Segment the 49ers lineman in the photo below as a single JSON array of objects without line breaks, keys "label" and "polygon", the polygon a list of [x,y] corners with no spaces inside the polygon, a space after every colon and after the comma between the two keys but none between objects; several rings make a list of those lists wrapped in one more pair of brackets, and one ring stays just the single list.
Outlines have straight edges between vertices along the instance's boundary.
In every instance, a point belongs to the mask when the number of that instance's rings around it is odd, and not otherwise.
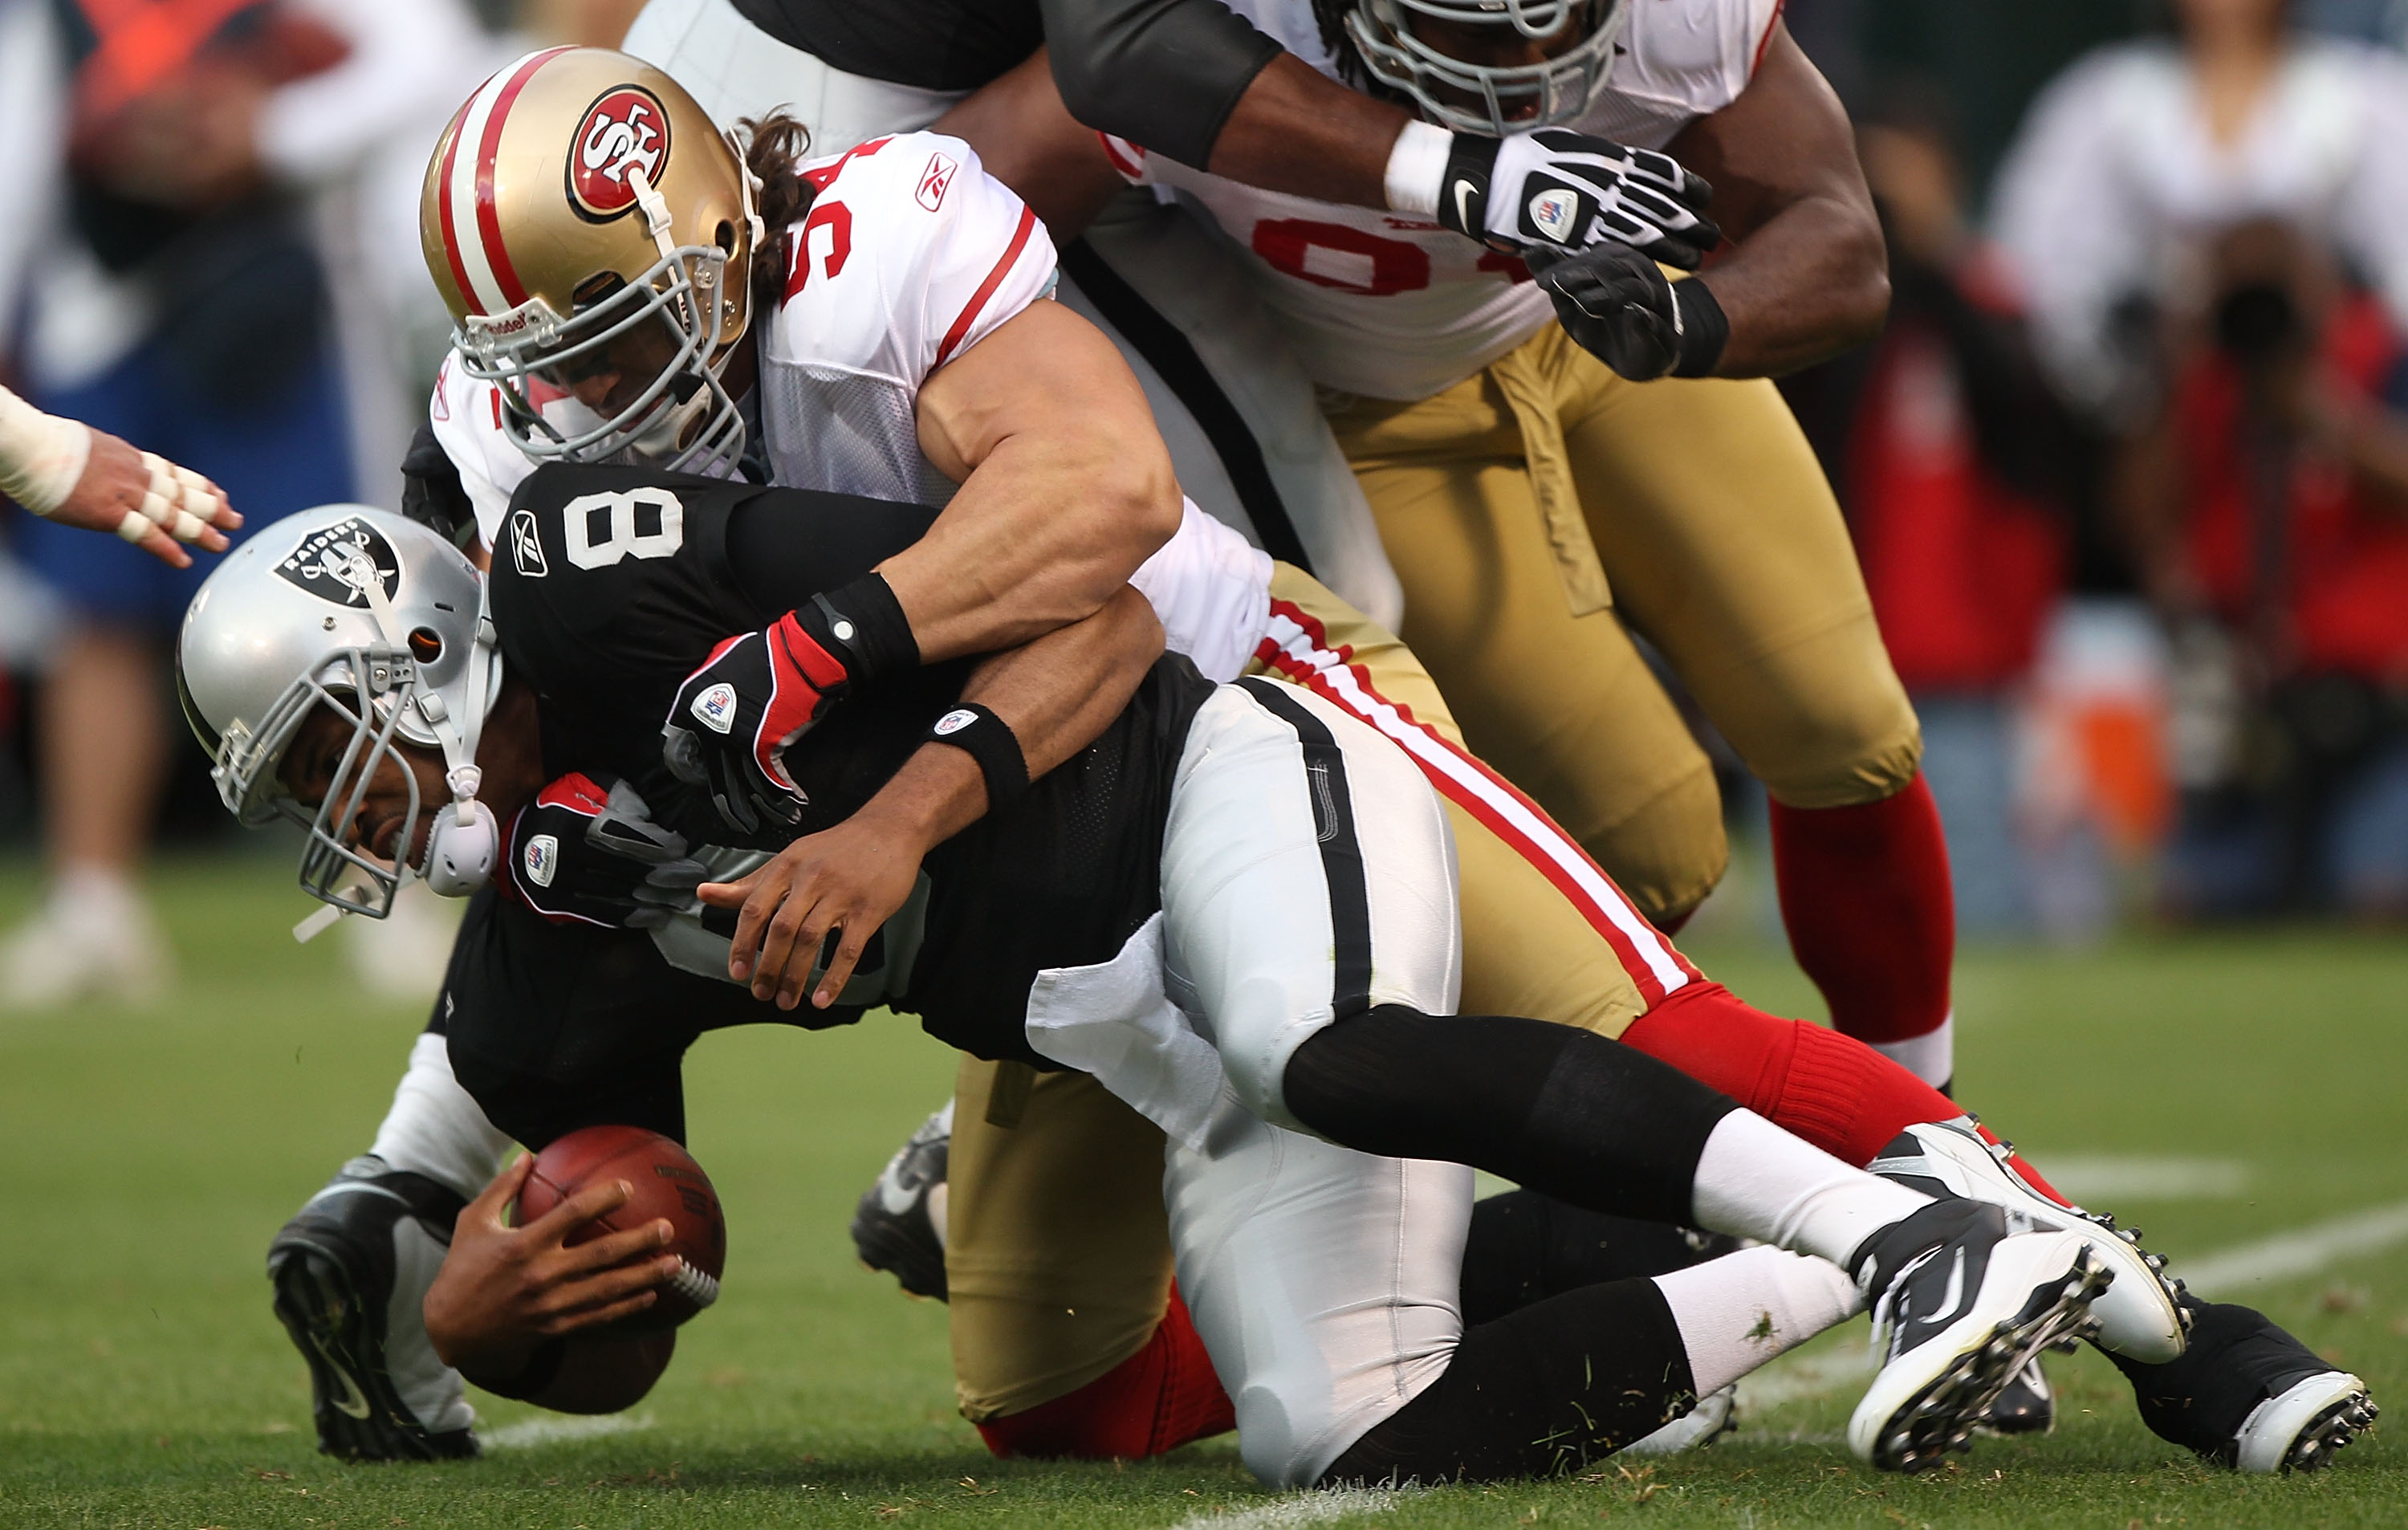
[{"label": "49ers lineman", "polygon": [[[710,783],[731,824],[791,798],[774,747],[814,712],[780,713],[781,694],[841,704],[941,659],[993,650],[1090,614],[1126,581],[1150,596],[1178,649],[1224,679],[1249,664],[1284,675],[1370,723],[1406,751],[1445,800],[1464,866],[1467,1007],[1617,1034],[1709,1080],[1723,1079],[1857,1165],[1896,1147],[1889,1168],[2014,1204],[2022,1215],[2091,1230],[2000,1165],[1946,1100],[1858,1044],[1754,1012],[1697,975],[1542,813],[1458,748],[1437,694],[1397,641],[1189,509],[1170,533],[1177,499],[1134,386],[1101,337],[1042,298],[1052,258],[1041,226],[956,140],[921,134],[873,141],[834,160],[796,166],[793,134],[773,121],[753,135],[751,177],[699,108],[668,79],[614,53],[563,49],[528,56],[480,89],[436,152],[423,209],[430,263],[461,321],[460,348],[437,394],[436,428],[484,542],[531,578],[545,561],[509,520],[507,490],[542,459],[617,456],[726,470],[739,461],[778,483],[951,500],[924,538],[799,611],[837,672],[770,667],[752,716],[787,716],[757,750],[681,722],[688,770]],[[1156,1342],[1195,1344],[1168,1321],[1158,1132],[1125,1109],[1111,1120],[1091,1080],[989,1071],[973,1103],[989,1164],[955,1162],[955,1206],[978,1208],[982,1228],[955,1227],[954,1334],[966,1410],[1009,1449],[1013,1418],[1094,1392]],[[408,1312],[401,1278],[386,1275],[376,1324],[310,1296],[352,1280],[348,1246],[402,1237],[395,1206],[473,1192],[500,1146],[452,1079],[437,1016],[377,1145],[287,1228],[272,1255],[282,1311],[305,1348],[345,1367],[319,1378],[322,1399],[348,1374],[386,1370]],[[2100,1311],[2125,1347],[2155,1363],[2181,1351],[2183,1323],[2149,1260],[2092,1234],[2118,1278]],[[437,1415],[407,1396],[376,1453],[466,1447],[458,1378],[423,1378]],[[580,568],[658,553],[640,525],[573,534],[560,554]],[[1065,1122],[1127,1150],[1059,1160]],[[799,1003],[801,973],[755,976],[759,994]],[[2337,1424],[2321,1414],[2286,1434],[2322,1448]],[[322,1409],[335,1449],[364,1437]]]}]

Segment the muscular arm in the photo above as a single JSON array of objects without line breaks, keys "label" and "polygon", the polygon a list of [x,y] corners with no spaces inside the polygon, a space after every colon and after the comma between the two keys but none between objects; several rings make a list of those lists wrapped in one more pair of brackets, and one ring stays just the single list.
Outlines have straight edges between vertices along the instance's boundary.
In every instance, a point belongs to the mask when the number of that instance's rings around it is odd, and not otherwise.
[{"label": "muscular arm", "polygon": [[1870,338],[1880,329],[1889,302],[1885,248],[1844,112],[1831,89],[1778,22],[1749,87],[1731,105],[1688,124],[1666,150],[1714,186],[1713,215],[1737,247],[1702,277],[1730,322],[1730,337],[1714,372],[1728,377],[1776,375],[1799,368]]},{"label": "muscular arm", "polygon": [[1057,303],[1040,300],[928,378],[918,397],[918,437],[931,463],[963,485],[923,540],[879,566],[909,619],[924,662],[999,651],[1096,613],[1178,527],[1182,501],[1169,460],[1138,382],[1111,343],[1084,320]]},{"label": "muscular arm", "polygon": [[1066,107],[1053,78],[1050,50],[1041,48],[1021,64],[976,91],[932,124],[930,131],[960,136],[977,150],[986,171],[1020,196],[1035,210],[1058,246],[1077,236],[1125,182],[1105,156],[1094,130],[1075,120]]},{"label": "muscular arm", "polygon": [[[823,1009],[836,1001],[872,934],[908,899],[925,853],[986,813],[989,804],[984,780],[974,759],[962,749],[933,742],[921,747],[860,810],[833,829],[797,840],[767,865],[735,883],[703,885],[699,894],[708,905],[741,909],[731,950],[730,977],[751,984],[754,996],[794,1009],[828,930],[843,933],[810,1002]],[[1149,603],[1125,586],[1090,616],[981,662],[965,685],[961,699],[986,707],[1013,730],[1032,779],[1064,763],[1093,741],[1124,708],[1163,648],[1163,633]]]}]

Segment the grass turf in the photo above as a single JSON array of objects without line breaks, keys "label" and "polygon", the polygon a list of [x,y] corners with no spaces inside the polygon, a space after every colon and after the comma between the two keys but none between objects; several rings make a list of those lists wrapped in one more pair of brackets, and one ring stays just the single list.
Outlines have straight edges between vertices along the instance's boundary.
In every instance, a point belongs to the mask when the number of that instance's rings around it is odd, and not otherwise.
[{"label": "grass turf", "polygon": [[[7,1145],[0,1313],[0,1524],[10,1526],[733,1526],[905,1523],[1021,1526],[1354,1523],[1400,1527],[1613,1522],[1674,1525],[2367,1526],[2408,1523],[2408,1466],[2395,1443],[2364,1439],[2315,1477],[2241,1480],[2191,1462],[2142,1429],[2113,1370],[2091,1354],[2054,1365],[2066,1421],[2050,1438],[1982,1444],[1949,1470],[1914,1480],[1873,1475],[1841,1444],[1860,1326],[1780,1364],[1734,1436],[1701,1454],[1543,1483],[1302,1501],[1261,1493],[1224,1440],[1130,1467],[996,1463],[951,1408],[942,1307],[907,1301],[853,1265],[842,1227],[854,1194],[949,1084],[950,1054],[893,1020],[822,1036],[764,1028],[707,1038],[688,1067],[693,1144],[724,1194],[733,1244],[725,1300],[686,1332],[670,1375],[632,1415],[566,1437],[532,1408],[483,1398],[486,1459],[435,1467],[343,1466],[313,1454],[304,1373],[269,1315],[260,1256],[274,1228],[373,1127],[422,1016],[356,997],[334,940],[297,950],[283,932],[305,907],[280,859],[172,865],[157,878],[187,979],[172,1008],[0,1017],[0,1114]],[[2134,941],[2086,954],[1969,953],[1957,989],[1964,1094],[2041,1161],[2177,1156],[2208,1162],[2205,1194],[2115,1202],[2179,1262],[2408,1199],[2406,947],[2377,937],[2281,933]],[[2255,1287],[2247,1296],[2408,1408],[2408,1251],[2397,1246]],[[1704,947],[1707,968],[1770,1008],[1813,1013],[1812,995],[1785,962],[1752,946]],[[0,922],[30,907],[33,873],[0,867]]]}]

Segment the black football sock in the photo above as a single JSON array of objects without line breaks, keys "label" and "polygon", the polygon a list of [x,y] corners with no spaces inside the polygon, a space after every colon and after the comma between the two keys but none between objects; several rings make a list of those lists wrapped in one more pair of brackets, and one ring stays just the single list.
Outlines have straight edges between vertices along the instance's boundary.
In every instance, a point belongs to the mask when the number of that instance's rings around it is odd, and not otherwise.
[{"label": "black football sock", "polygon": [[1566,1293],[1467,1331],[1445,1372],[1412,1402],[1357,1439],[1323,1475],[1323,1485],[1531,1477],[1577,1469],[1652,1433],[1694,1404],[1696,1392],[1682,1336],[1663,1292],[1650,1280],[1632,1279]]},{"label": "black football sock", "polygon": [[1322,1029],[1297,1048],[1282,1077],[1285,1104],[1297,1120],[1334,1143],[1383,1156],[1461,1162],[1589,1210],[1676,1224],[1690,1221],[1693,1182],[1708,1137],[1737,1104],[1663,1063],[1592,1033],[1520,1017],[1430,1016],[1405,1006],[1384,1005]]},{"label": "black football sock", "polygon": [[1525,1189],[1484,1198],[1475,1204],[1464,1256],[1459,1301],[1466,1324],[1482,1324],[1552,1296],[1590,1285],[1685,1268],[1737,1248],[1737,1241],[1722,1235],[1593,1212]]}]

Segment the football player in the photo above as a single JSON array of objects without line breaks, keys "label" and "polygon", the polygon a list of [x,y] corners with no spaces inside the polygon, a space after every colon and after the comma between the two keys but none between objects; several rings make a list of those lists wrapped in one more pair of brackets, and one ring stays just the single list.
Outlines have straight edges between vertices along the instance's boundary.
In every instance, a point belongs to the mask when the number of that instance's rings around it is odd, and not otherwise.
[{"label": "football player", "polygon": [[[1443,708],[1398,646],[1301,578],[1240,547],[1214,551],[1211,524],[1189,514],[1168,551],[1137,575],[1192,655],[1232,672],[1249,651],[1371,721],[1403,747],[1450,802],[1473,915],[1465,981],[1527,995],[1541,1017],[1625,1035],[1709,1078],[1721,1077],[1865,1163],[1914,1123],[1970,1151],[1969,1172],[2045,1218],[2067,1215],[1996,1163],[1947,1102],[1828,1032],[1762,1017],[1700,980],[1537,810],[1452,744]],[[474,280],[543,253],[546,228],[591,229],[546,202],[569,195],[568,144],[612,138],[591,115],[608,107],[622,126],[634,92],[658,103],[687,159],[665,155],[659,179],[690,212],[650,236],[630,218],[535,277],[542,293],[496,314],[461,289],[465,355],[485,348],[478,389],[449,379],[438,407],[485,533],[515,568],[531,559],[497,486],[536,454],[570,455],[660,427],[649,410],[681,413],[665,446],[723,459],[752,433],[731,424],[748,324],[722,325],[716,351],[677,293],[715,292],[724,309],[749,285],[734,276],[758,245],[733,156],[672,83],[603,54],[535,54],[480,92],[463,120],[502,102],[505,120],[480,124],[474,159],[439,150],[430,195],[430,264]],[[928,421],[974,405],[989,422],[1022,408],[1035,362],[1012,349],[1011,326],[1044,311],[995,312],[996,293],[1038,286],[1021,265],[1030,220],[945,138],[890,139],[805,172],[815,200],[788,209],[799,242],[775,266],[779,309],[753,359],[773,477],[904,492],[933,481],[903,444],[904,405],[932,456],[950,436]],[[1097,1108],[1100,1092],[990,1066],[975,1075],[976,1121],[988,1129],[986,1179],[956,1173],[957,1199],[1035,1241],[1014,1251],[1023,1286],[999,1278],[956,1300],[957,1353],[971,1417],[992,1426],[1112,1381],[1165,1331],[1166,1286],[1158,1184],[1103,1184],[1083,1173],[1069,1237],[1045,1179],[1068,1167],[1026,1145],[1065,1139],[1041,1123]],[[964,522],[1054,513],[1061,502],[1008,489],[1047,454],[986,455],[943,516],[896,570],[945,599],[999,587],[974,560],[939,579],[944,549],[1042,539],[1038,522],[1004,535]],[[882,565],[880,576],[797,617],[845,652],[843,678],[808,680],[813,694],[861,694],[915,671],[933,647],[917,608],[900,622]],[[338,1265],[336,1207],[394,1202],[343,1191],[375,1178],[366,1170],[289,1230],[278,1284],[305,1295],[319,1265]],[[767,764],[690,729],[693,764],[731,805],[764,813],[784,789]],[[458,1097],[440,1040],[424,1045],[395,1115],[430,1119],[438,1089]],[[2147,1263],[2118,1242],[2100,1256],[2128,1261],[2120,1300],[2159,1309],[2161,1345],[2179,1347],[2179,1328]],[[771,201],[795,190],[775,132],[754,144]],[[634,527],[578,549],[580,558],[640,557],[650,533]],[[1002,589],[990,611],[959,613],[953,642],[977,621],[1010,635],[1013,592]],[[296,1321],[296,1339],[368,1355],[358,1336]],[[1079,390],[1082,427],[1113,426],[1110,389]],[[448,221],[487,240],[486,198],[498,240],[468,253],[437,231]],[[653,351],[640,366],[592,367],[589,358],[637,343]],[[1145,1162],[1161,1138],[1138,1121],[1119,1161]],[[761,707],[770,672],[724,681]],[[934,297],[960,268],[983,275],[975,290]],[[948,357],[939,332],[985,337]],[[952,1265],[977,1241],[957,1225]],[[996,1207],[1030,1207],[1017,1226]],[[1085,1323],[1047,1323],[1074,1306]]]},{"label": "football player", "polygon": [[[488,865],[515,894],[476,897],[444,985],[453,1061],[490,1117],[533,1145],[603,1121],[683,1135],[681,1055],[704,1029],[797,1016],[823,1025],[884,1001],[957,1048],[1037,1067],[1088,1069],[1167,1133],[1164,1187],[1186,1302],[1236,1404],[1245,1460],[1269,1484],[1541,1474],[1612,1452],[1803,1335],[1870,1306],[1885,1361],[1851,1423],[1851,1448],[1879,1468],[1919,1470],[1962,1444],[1998,1390],[2046,1343],[2125,1321],[2089,1308],[2113,1280],[2096,1228],[2013,1231],[2000,1207],[1925,1194],[1842,1164],[1643,1053],[1566,1025],[1453,1012],[1460,965],[1447,815],[1422,773],[1366,722],[1308,691],[1260,679],[1215,686],[1162,646],[1148,602],[1128,589],[1084,619],[977,662],[938,662],[829,705],[754,684],[781,646],[824,678],[846,639],[800,615],[929,536],[932,517],[917,508],[620,469],[558,467],[513,496],[514,554],[481,581],[467,559],[423,526],[353,506],[330,507],[230,559],[195,600],[178,645],[182,691],[231,811],[308,823],[304,880],[336,907],[386,907],[410,867],[458,885]],[[1471,1194],[1474,1165],[1598,1211],[1681,1220],[1812,1257],[1753,1248],[1662,1279],[1577,1290],[1466,1333],[1454,1298]],[[427,1300],[439,1351],[492,1389],[544,1401],[575,1356],[554,1306],[476,1267],[496,1230],[469,1226]],[[654,935],[618,927],[640,904],[561,877],[595,843],[508,832],[512,854],[493,867],[491,830],[569,793],[721,870]],[[767,789],[710,764],[719,722],[775,771]],[[737,913],[723,938],[704,909]]]},{"label": "football player", "polygon": [[83,423],[48,414],[0,387],[0,494],[37,515],[63,524],[116,535],[177,569],[192,566],[186,544],[221,553],[229,546],[225,533],[239,529],[242,521],[215,484],[204,477]]}]

